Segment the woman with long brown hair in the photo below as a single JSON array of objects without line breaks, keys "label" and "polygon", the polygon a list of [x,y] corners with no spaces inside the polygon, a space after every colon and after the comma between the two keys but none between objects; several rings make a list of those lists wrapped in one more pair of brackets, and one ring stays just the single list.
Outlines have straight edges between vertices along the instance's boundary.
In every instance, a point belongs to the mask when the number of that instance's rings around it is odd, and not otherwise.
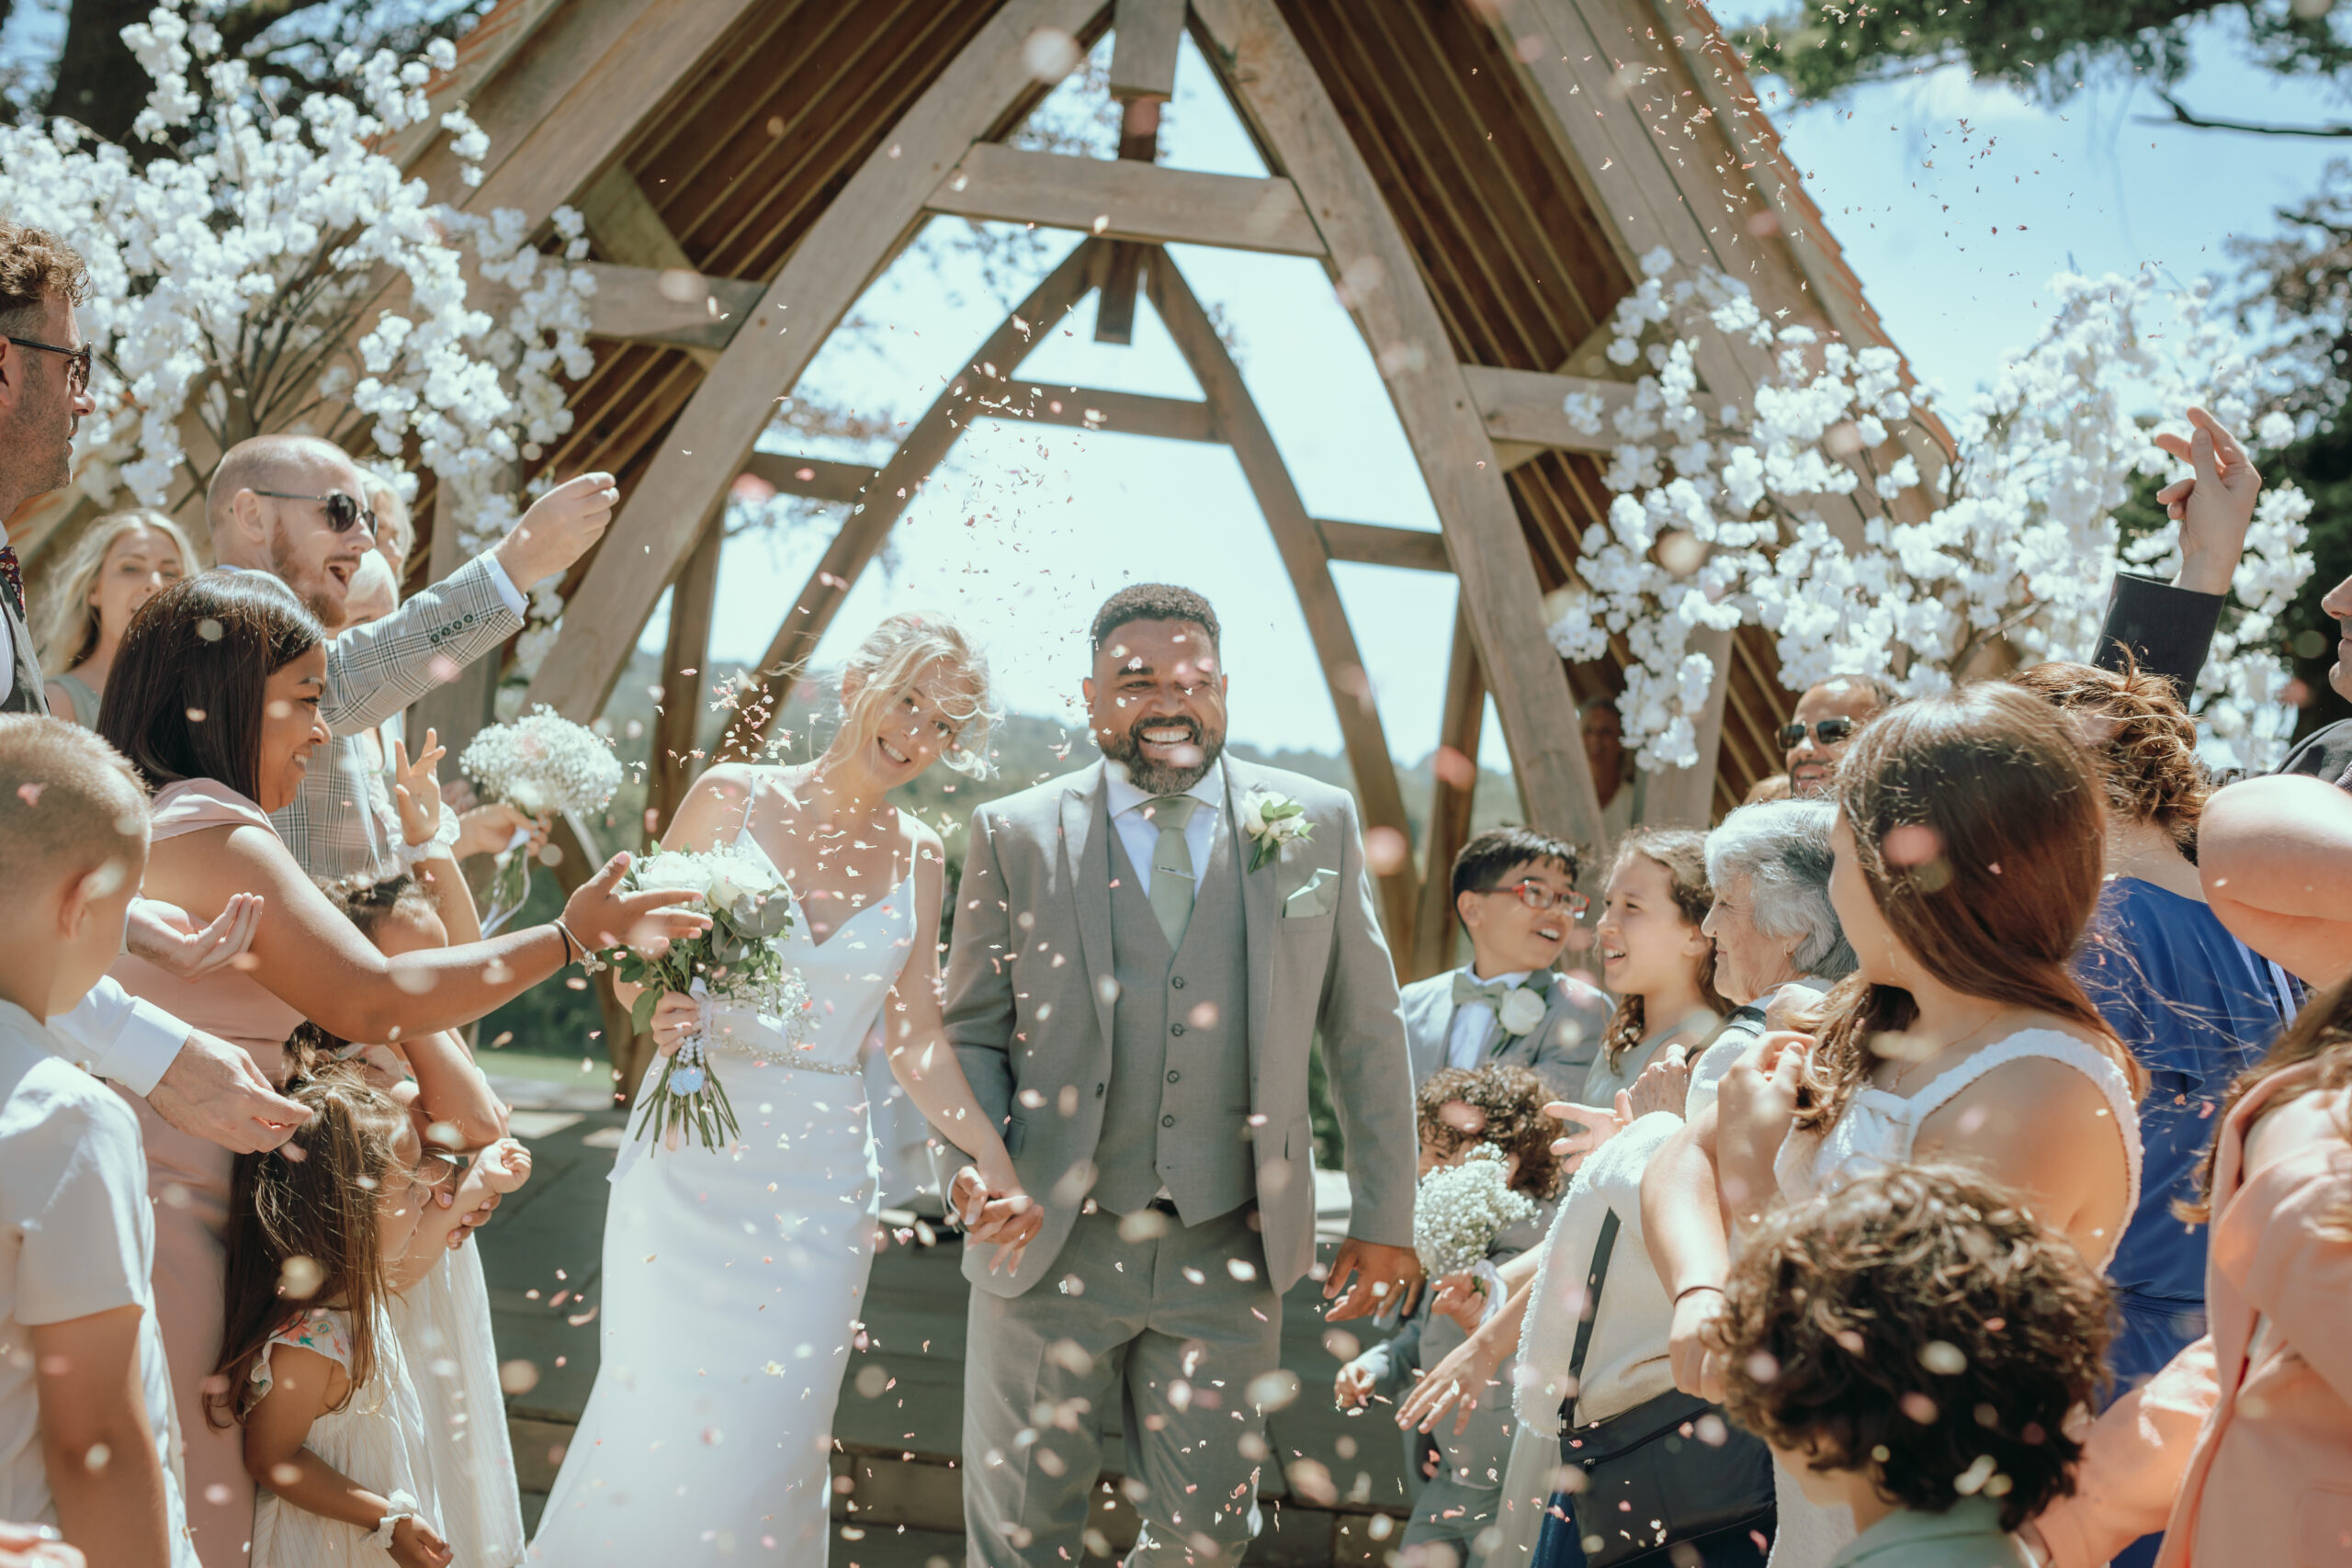
[{"label": "woman with long brown hair", "polygon": [[[1886,711],[1859,733],[1838,773],[1831,898],[1860,967],[1828,995],[1816,1034],[1770,1033],[1724,1078],[1718,1103],[1663,1150],[1645,1174],[1642,1204],[1653,1257],[1674,1303],[1672,1353],[1678,1387],[1713,1394],[1720,1383],[1699,1335],[1720,1310],[1728,1256],[1722,1204],[1739,1216],[1806,1197],[1871,1164],[1940,1159],[1973,1165],[2017,1190],[2095,1266],[2104,1267],[2136,1204],[2139,1155],[2134,1111],[2143,1078],[2075,979],[2070,964],[2095,908],[2103,875],[2104,789],[2083,749],[2045,703],[2008,684],[1985,683]],[[1791,1568],[1820,1568],[1852,1535],[1851,1520],[1811,1506],[1784,1476],[1774,1562]]]},{"label": "woman with long brown hair", "polygon": [[[320,625],[279,581],[261,573],[213,571],[182,581],[155,596],[132,620],[106,690],[98,727],[156,790],[145,891],[208,921],[241,892],[263,895],[248,967],[185,982],[126,955],[111,972],[129,990],[245,1049],[266,1077],[284,1079],[284,1042],[305,1018],[347,1040],[406,1039],[473,1021],[575,960],[626,935],[640,942],[705,926],[707,917],[656,908],[690,895],[615,893],[627,859],[618,856],[569,901],[560,920],[475,943],[389,956],[378,951],[303,874],[267,816],[294,798],[312,755],[330,737],[318,714],[327,660]],[[232,1156],[225,1147],[175,1130],[136,1099],[157,1213],[154,1292],[187,1449],[187,1497],[198,1552],[208,1568],[243,1568],[253,1521],[254,1489],[234,1435],[208,1427],[198,1390],[220,1344],[224,1245]]]}]

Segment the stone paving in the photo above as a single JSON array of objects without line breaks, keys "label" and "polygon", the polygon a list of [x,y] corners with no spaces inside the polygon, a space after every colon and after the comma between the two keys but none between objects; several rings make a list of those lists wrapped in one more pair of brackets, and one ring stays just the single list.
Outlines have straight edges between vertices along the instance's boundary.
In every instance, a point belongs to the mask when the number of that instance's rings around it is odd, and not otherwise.
[{"label": "stone paving", "polygon": [[[508,1411],[528,1521],[534,1522],[595,1376],[601,1240],[610,1165],[628,1131],[598,1082],[562,1083],[492,1073],[493,1085],[516,1110],[514,1132],[534,1149],[534,1179],[486,1224],[480,1238],[500,1355],[511,1372]],[[867,1346],[852,1357],[836,1426],[836,1539],[831,1561],[861,1568],[919,1568],[961,1562],[961,1506],[954,1467],[960,1446],[966,1292],[954,1237],[943,1235],[934,1246],[888,1244],[877,1255],[869,1298]],[[1286,1470],[1261,1482],[1267,1528],[1249,1561],[1273,1565],[1384,1562],[1396,1539],[1390,1515],[1402,1510],[1406,1458],[1401,1438],[1381,1414],[1340,1415],[1329,1396],[1338,1362],[1324,1337],[1368,1331],[1362,1323],[1326,1329],[1317,1286],[1307,1280],[1285,1297],[1283,1365],[1300,1378],[1301,1397],[1270,1417],[1270,1433]],[[1103,1492],[1101,1537],[1115,1550],[1133,1540],[1133,1517],[1114,1489]],[[1344,1183],[1317,1182],[1334,1213],[1318,1217],[1329,1236],[1344,1224]],[[1125,1468],[1115,1438],[1106,1447],[1105,1472],[1114,1478]]]}]

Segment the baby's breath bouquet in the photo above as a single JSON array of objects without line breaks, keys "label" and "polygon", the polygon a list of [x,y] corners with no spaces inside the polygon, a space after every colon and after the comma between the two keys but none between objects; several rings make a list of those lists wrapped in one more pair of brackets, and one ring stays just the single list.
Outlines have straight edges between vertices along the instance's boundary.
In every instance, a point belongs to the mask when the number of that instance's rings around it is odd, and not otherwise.
[{"label": "baby's breath bouquet", "polygon": [[[560,716],[549,706],[540,704],[524,717],[482,728],[459,759],[460,771],[475,782],[481,797],[487,803],[503,803],[534,818],[558,811],[590,816],[604,809],[622,783],[622,768],[608,744],[588,728]],[[494,932],[521,908],[528,896],[530,857],[523,852],[528,835],[520,833],[497,858],[481,925],[485,935]]]},{"label": "baby's breath bouquet", "polygon": [[1510,1172],[1503,1151],[1491,1143],[1480,1143],[1460,1163],[1433,1168],[1418,1185],[1414,1209],[1414,1247],[1424,1269],[1431,1280],[1468,1272],[1476,1276],[1481,1290],[1488,1289],[1492,1269],[1486,1260],[1497,1236],[1510,1225],[1535,1215],[1536,1202],[1510,1187]]},{"label": "baby's breath bouquet", "polygon": [[[632,1009],[632,1023],[642,1033],[662,992],[675,991],[711,1000],[746,1003],[779,1018],[787,1036],[794,1034],[807,997],[801,976],[786,964],[774,941],[789,931],[793,919],[789,889],[772,866],[757,856],[730,846],[709,852],[652,851],[633,862],[622,883],[626,889],[693,891],[701,894],[713,924],[707,931],[672,942],[659,957],[650,958],[624,946],[606,953],[619,978],[643,987]],[[670,1056],[644,1101],[636,1136],[659,1127],[663,1144],[675,1149],[690,1127],[707,1149],[724,1148],[740,1130],[729,1100],[709,1063],[707,1037],[697,1031]]]}]

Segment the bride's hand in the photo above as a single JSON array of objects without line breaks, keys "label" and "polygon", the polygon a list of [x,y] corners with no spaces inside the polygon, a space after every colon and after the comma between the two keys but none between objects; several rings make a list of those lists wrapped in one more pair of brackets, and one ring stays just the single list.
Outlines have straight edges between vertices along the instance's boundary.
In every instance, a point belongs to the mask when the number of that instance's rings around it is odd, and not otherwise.
[{"label": "bride's hand", "polygon": [[666,990],[658,1000],[651,1015],[650,1030],[660,1055],[672,1056],[702,1024],[704,1000],[685,993]]},{"label": "bride's hand", "polygon": [[1016,1270],[1027,1246],[1042,1229],[1043,1210],[1023,1187],[1010,1159],[1001,1149],[981,1160],[978,1168],[966,1167],[951,1188],[951,1201],[966,1228],[967,1245],[994,1245],[999,1249],[990,1262],[990,1273]]}]

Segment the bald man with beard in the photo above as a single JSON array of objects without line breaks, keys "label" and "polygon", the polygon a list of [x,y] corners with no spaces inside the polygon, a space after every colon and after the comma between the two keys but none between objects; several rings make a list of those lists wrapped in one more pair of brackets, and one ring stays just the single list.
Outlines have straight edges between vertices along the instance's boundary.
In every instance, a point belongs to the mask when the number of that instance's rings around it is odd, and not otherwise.
[{"label": "bald man with beard", "polygon": [[[531,586],[571,568],[608,526],[616,495],[611,475],[591,472],[556,486],[537,501],[502,542],[377,621],[344,631],[330,642],[326,695],[321,713],[335,739],[315,757],[297,798],[272,819],[302,868],[314,877],[380,879],[401,871],[399,826],[372,798],[366,781],[373,766],[363,736],[521,629]],[[314,437],[271,434],[240,443],[221,459],[207,494],[207,513],[220,565],[277,575],[330,629],[346,626],[351,581],[377,542],[367,477],[342,449]]]}]

